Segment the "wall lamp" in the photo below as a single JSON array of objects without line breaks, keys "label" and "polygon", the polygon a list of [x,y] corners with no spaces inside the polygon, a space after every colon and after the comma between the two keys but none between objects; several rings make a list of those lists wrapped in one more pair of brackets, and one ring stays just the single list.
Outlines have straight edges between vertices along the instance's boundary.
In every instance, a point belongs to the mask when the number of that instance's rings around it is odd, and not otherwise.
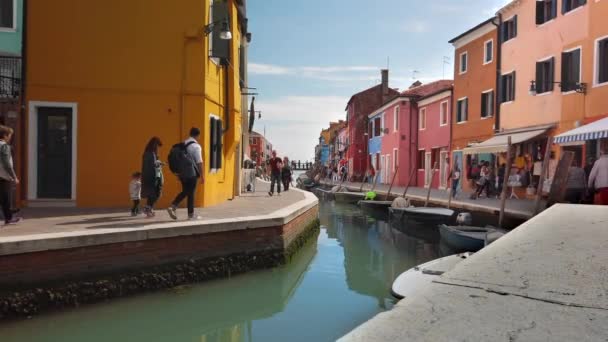
[{"label": "wall lamp", "polygon": [[217,28],[219,24],[220,29],[219,34],[220,39],[225,40],[231,40],[232,38],[232,33],[231,33],[229,24],[228,19],[223,19],[225,20],[218,21],[205,26],[204,30],[205,36],[207,36]]},{"label": "wall lamp", "polygon": [[[586,94],[587,88],[587,84],[578,82],[574,83],[554,82],[546,82],[546,84],[557,84],[562,88],[566,85],[568,85],[570,89],[576,91],[577,93]],[[529,93],[532,97],[537,95],[537,87],[536,82],[537,81],[534,80],[530,81],[531,85],[530,86]]]}]

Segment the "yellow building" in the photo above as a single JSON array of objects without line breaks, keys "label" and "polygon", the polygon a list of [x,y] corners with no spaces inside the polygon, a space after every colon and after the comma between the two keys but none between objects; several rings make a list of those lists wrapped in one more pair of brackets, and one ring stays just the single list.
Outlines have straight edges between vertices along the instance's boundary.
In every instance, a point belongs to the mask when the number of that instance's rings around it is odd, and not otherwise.
[{"label": "yellow building", "polygon": [[[140,169],[143,150],[151,136],[158,136],[164,144],[160,151],[161,160],[166,160],[170,147],[186,138],[191,127],[201,127],[206,179],[204,186],[198,188],[196,206],[207,206],[217,204],[238,195],[243,117],[241,87],[245,87],[243,72],[246,31],[245,0],[116,0],[94,1],[70,0],[29,0],[27,12],[26,133],[24,138],[27,149],[23,174],[24,192],[21,196],[29,205],[57,203],[82,207],[114,207],[127,205],[129,201],[128,186],[131,174]],[[179,190],[179,183],[166,166],[165,171],[166,184],[158,206],[167,206]],[[231,32],[231,39],[227,40],[226,32]]]}]

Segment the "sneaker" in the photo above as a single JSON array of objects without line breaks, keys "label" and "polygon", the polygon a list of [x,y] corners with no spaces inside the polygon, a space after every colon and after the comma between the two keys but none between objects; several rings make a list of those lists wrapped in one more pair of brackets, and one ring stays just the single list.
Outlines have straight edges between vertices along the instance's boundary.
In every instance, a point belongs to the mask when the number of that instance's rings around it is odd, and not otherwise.
[{"label": "sneaker", "polygon": [[193,221],[202,220],[202,217],[197,215],[191,215],[193,216],[189,216],[188,219],[189,221]]},{"label": "sneaker", "polygon": [[169,215],[173,220],[177,220],[176,209],[173,207],[169,207],[167,210],[167,211]]},{"label": "sneaker", "polygon": [[22,218],[20,217],[13,217],[11,220],[7,221],[5,221],[5,225],[15,225],[22,221]]},{"label": "sneaker", "polygon": [[273,192],[271,192],[269,191],[268,193],[271,198],[273,196]]}]

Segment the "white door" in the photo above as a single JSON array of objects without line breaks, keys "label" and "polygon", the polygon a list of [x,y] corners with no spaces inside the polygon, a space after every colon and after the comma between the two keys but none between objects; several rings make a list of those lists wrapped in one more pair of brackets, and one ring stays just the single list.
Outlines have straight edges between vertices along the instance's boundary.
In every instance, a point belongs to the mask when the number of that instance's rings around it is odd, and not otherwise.
[{"label": "white door", "polygon": [[429,187],[431,183],[432,167],[431,163],[432,159],[431,156],[431,152],[426,152],[425,155],[425,187]]},{"label": "white door", "polygon": [[380,157],[380,169],[378,174],[380,178],[378,181],[378,183],[384,183],[385,181],[385,167],[384,169],[385,161],[385,157],[386,156],[382,155]]},{"label": "white door", "polygon": [[447,188],[447,176],[449,172],[448,170],[449,166],[447,161],[448,155],[448,151],[441,151],[440,154],[440,188],[445,189]]},{"label": "white door", "polygon": [[385,160],[385,167],[384,165],[385,175],[384,182],[385,184],[389,184],[391,181],[391,177],[392,179],[390,164],[391,166],[390,159],[390,154],[388,155],[386,155]]}]

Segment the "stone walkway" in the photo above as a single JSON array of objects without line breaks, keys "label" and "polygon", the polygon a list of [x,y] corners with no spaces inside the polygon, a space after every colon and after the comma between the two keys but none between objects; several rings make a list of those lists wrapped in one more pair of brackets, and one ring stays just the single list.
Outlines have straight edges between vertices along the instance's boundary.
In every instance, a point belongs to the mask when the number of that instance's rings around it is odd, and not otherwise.
[{"label": "stone walkway", "polygon": [[[495,198],[487,198],[483,197],[475,200],[469,199],[470,193],[462,192],[458,194],[456,199],[452,199],[451,207],[474,211],[480,211],[495,214],[500,210],[500,200]],[[533,200],[523,199],[507,199],[505,209],[505,211],[509,216],[522,219],[528,219],[534,216],[535,204]],[[446,190],[432,189],[429,202],[434,205],[447,206],[448,202],[448,193]],[[428,189],[419,187],[409,187],[406,197],[418,201],[426,199]],[[374,191],[383,197],[388,191],[389,185],[383,184],[377,184]],[[394,186],[391,191],[392,196],[401,196],[405,190],[405,187],[399,186]],[[349,189],[358,191],[361,187],[361,183],[346,182],[342,185]],[[371,184],[367,184],[363,186],[364,191],[371,189]],[[545,201],[541,201],[541,211],[545,206]],[[332,184],[327,181],[327,185]]]},{"label": "stone walkway", "polygon": [[[12,226],[0,226],[0,244],[7,237],[29,236],[39,234],[74,232],[81,231],[140,229],[185,222],[187,214],[185,209],[178,209],[178,221],[171,220],[164,208],[158,209],[156,218],[148,219],[143,216],[134,217],[130,216],[129,208],[117,209],[53,208],[24,208],[21,213],[25,220],[19,224]],[[269,189],[269,183],[258,181],[255,193],[247,193],[231,201],[227,201],[216,206],[196,209],[197,214],[202,216],[202,220],[192,222],[203,224],[223,219],[240,219],[245,220],[249,218],[270,215],[279,210],[290,206],[305,199],[305,194],[298,190],[284,192],[279,196],[270,197],[267,193]]]}]

